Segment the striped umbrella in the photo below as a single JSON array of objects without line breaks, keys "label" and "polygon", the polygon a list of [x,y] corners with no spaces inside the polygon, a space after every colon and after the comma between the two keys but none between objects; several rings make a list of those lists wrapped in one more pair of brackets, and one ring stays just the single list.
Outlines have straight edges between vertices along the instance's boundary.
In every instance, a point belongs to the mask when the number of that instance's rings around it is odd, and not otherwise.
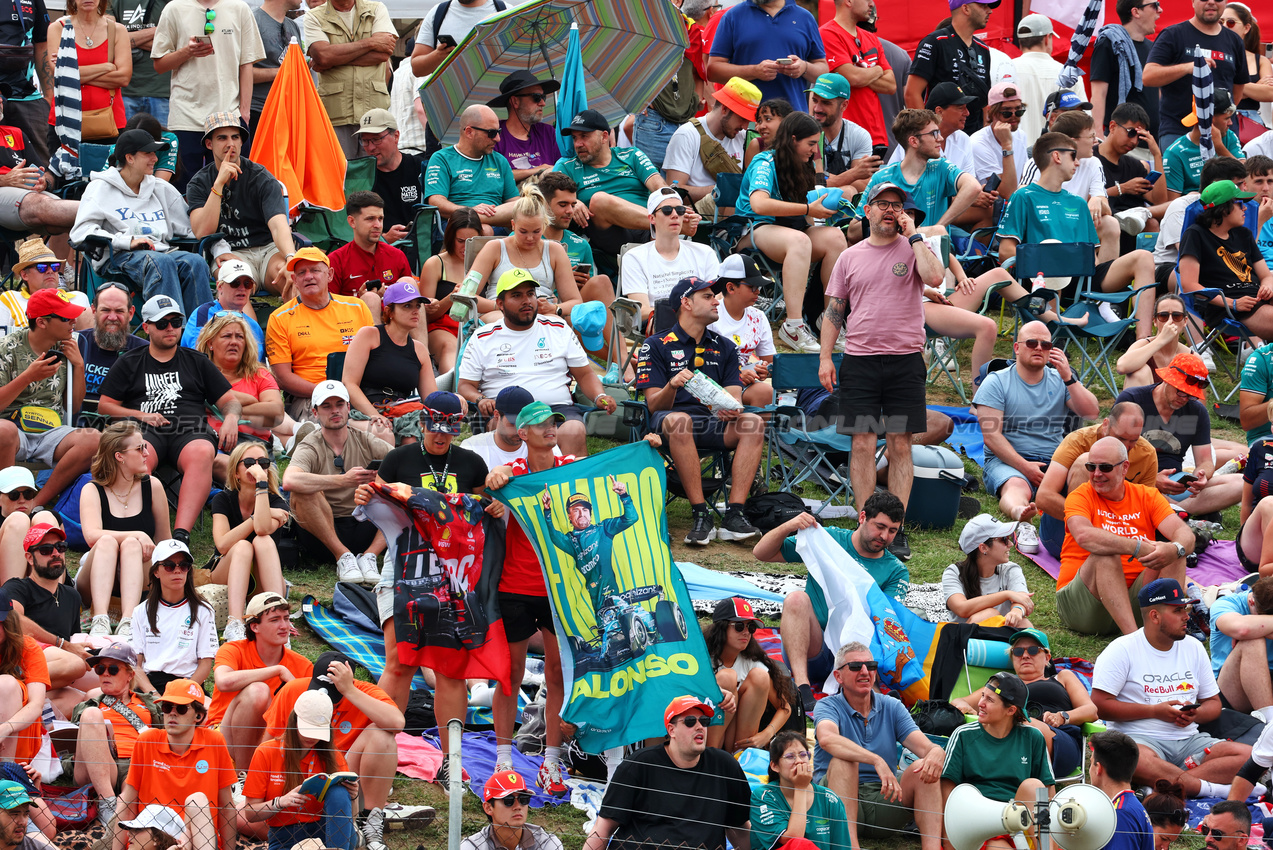
[{"label": "striped umbrella", "polygon": [[[492,16],[478,24],[421,85],[420,96],[430,126],[437,137],[451,144],[459,138],[458,117],[466,106],[491,100],[500,94],[499,83],[514,70],[527,69],[540,78],[560,78],[566,60],[572,23],[578,23],[588,107],[600,111],[612,124],[648,105],[680,66],[688,42],[686,25],[677,8],[665,0],[538,0]],[[550,99],[543,120],[554,123],[556,110]]]},{"label": "striped umbrella", "polygon": [[1061,89],[1069,89],[1080,79],[1081,72],[1077,65],[1081,61],[1094,32],[1103,10],[1103,0],[1089,0],[1079,24],[1074,30],[1067,59],[1058,77],[1057,86]]},{"label": "striped umbrella", "polygon": [[1195,46],[1194,66],[1192,78],[1192,90],[1197,123],[1200,132],[1199,149],[1205,161],[1215,157],[1215,149],[1212,136],[1212,122],[1214,111],[1214,95],[1213,72],[1206,60],[1208,53],[1200,46]]}]

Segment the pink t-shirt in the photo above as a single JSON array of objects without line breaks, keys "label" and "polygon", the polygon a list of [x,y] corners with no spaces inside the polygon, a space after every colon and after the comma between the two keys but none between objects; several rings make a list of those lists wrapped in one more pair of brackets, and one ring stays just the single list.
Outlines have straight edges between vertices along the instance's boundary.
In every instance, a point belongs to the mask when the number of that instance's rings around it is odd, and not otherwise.
[{"label": "pink t-shirt", "polygon": [[844,251],[835,263],[826,291],[827,296],[846,299],[850,309],[846,322],[845,353],[852,356],[913,354],[922,351],[926,340],[922,304],[923,283],[917,270],[914,251],[905,237],[898,237],[886,246],[876,246],[865,240]]},{"label": "pink t-shirt", "polygon": [[[238,381],[232,384],[232,390],[252,396],[259,400],[262,391],[280,389],[275,379],[268,369],[262,367],[255,375]],[[239,431],[262,439],[269,443],[271,442],[271,432],[267,429],[260,429],[241,423]],[[219,431],[223,420],[210,414],[207,422],[214,431]]]}]

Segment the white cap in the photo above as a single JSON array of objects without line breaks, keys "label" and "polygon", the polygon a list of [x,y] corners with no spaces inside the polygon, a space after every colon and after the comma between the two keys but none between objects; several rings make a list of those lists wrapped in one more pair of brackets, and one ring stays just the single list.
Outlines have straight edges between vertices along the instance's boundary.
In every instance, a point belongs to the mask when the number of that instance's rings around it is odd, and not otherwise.
[{"label": "white cap", "polygon": [[180,839],[185,831],[185,824],[183,819],[174,811],[166,806],[157,804],[152,804],[145,807],[133,820],[120,822],[119,826],[128,829],[140,829],[155,828],[175,839]]},{"label": "white cap", "polygon": [[152,551],[151,563],[155,564],[163,561],[178,553],[185,553],[193,562],[193,557],[187,546],[181,541],[175,538],[172,538],[156,543]]},{"label": "white cap", "polygon": [[175,314],[186,318],[182,305],[169,296],[161,294],[152,297],[144,303],[142,310],[142,317],[144,322],[154,322],[167,316]]},{"label": "white cap", "polygon": [[1038,13],[1032,13],[1022,18],[1016,29],[1017,37],[1039,37],[1055,33],[1051,19],[1046,15]]},{"label": "white cap", "polygon": [[981,544],[998,537],[1011,537],[1016,531],[1017,523],[1011,522],[1001,522],[996,520],[988,514],[984,513],[975,516],[966,523],[959,537],[959,547],[966,555],[976,551]]},{"label": "white cap", "polygon": [[333,713],[333,702],[324,689],[306,690],[297,698],[293,710],[296,715],[298,732],[302,735],[324,741],[331,741],[331,724]]},{"label": "white cap", "polygon": [[647,215],[653,215],[656,209],[664,202],[670,200],[676,205],[683,205],[684,201],[679,193],[669,187],[661,187],[649,195],[647,199]]},{"label": "white cap", "polygon": [[341,382],[332,380],[326,380],[316,385],[313,391],[311,399],[312,405],[316,407],[332,397],[336,397],[347,402],[349,401],[349,395],[345,387]]},{"label": "white cap", "polygon": [[22,466],[13,466],[0,470],[0,493],[7,494],[17,489],[23,488],[36,489],[36,485],[33,474],[29,468]]},{"label": "white cap", "polygon": [[218,271],[217,278],[218,283],[234,281],[241,277],[246,277],[256,282],[251,269],[245,261],[235,258],[222,263]]}]

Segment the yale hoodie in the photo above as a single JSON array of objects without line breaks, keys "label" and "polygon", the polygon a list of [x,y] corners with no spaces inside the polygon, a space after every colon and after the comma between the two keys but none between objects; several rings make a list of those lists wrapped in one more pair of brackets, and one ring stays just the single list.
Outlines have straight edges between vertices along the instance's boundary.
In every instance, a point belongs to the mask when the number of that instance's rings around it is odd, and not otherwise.
[{"label": "yale hoodie", "polygon": [[[124,181],[117,168],[112,167],[103,171],[92,173],[90,182],[81,199],[75,223],[70,234],[71,243],[80,243],[89,235],[108,236],[115,251],[129,251],[134,238],[144,237],[152,240],[156,251],[165,252],[172,250],[171,240],[174,236],[193,237],[185,201],[179,191],[170,184],[150,175],[144,177],[136,194]],[[105,261],[103,257],[93,264],[98,268]]]}]

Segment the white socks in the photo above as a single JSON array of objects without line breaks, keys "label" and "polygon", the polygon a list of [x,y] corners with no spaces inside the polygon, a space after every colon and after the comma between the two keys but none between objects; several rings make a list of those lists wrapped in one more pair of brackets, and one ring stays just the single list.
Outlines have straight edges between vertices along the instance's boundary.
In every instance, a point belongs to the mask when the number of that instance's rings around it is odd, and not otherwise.
[{"label": "white socks", "polygon": [[560,763],[561,759],[561,746],[548,746],[545,748],[544,759],[545,762],[555,762]]},{"label": "white socks", "polygon": [[511,753],[512,751],[512,744],[502,745],[497,744],[496,764],[512,763]]},{"label": "white socks", "polygon": [[1203,780],[1199,780],[1200,784],[1199,797],[1214,797],[1227,798],[1232,785],[1212,783]]}]

